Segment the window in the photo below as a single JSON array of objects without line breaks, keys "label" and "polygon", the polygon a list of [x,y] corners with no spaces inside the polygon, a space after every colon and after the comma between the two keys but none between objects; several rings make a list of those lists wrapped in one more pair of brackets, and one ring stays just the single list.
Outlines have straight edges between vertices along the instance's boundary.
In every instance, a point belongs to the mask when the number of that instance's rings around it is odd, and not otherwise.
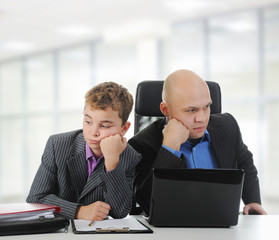
[{"label": "window", "polygon": [[279,37],[277,33],[279,30],[279,7],[275,8],[270,8],[265,11],[263,15],[264,37],[264,68],[263,70],[264,74],[263,95],[264,107],[261,116],[265,124],[263,139],[266,147],[264,150],[263,159],[264,179],[264,185],[265,195],[274,202],[278,202],[279,194],[278,174],[279,170],[278,153],[279,143],[277,139],[279,132],[278,124],[279,122],[279,91],[278,93],[279,85],[278,79],[279,73]]},{"label": "window", "polygon": [[[24,201],[38,167],[48,137],[52,134],[82,128],[82,117],[85,92],[99,82],[114,81],[126,87],[134,96],[138,82],[145,80],[163,79],[174,70],[184,68],[193,70],[206,80],[217,81],[221,86],[223,112],[231,112],[239,123],[244,141],[253,154],[259,173],[263,203],[269,213],[279,214],[279,197],[278,176],[279,169],[278,154],[279,142],[277,141],[279,116],[279,83],[277,79],[279,74],[279,4],[268,8],[261,8],[222,14],[205,18],[176,23],[170,26],[170,34],[157,37],[153,34],[139,38],[111,41],[100,40],[38,54],[0,63],[0,202]],[[125,137],[129,138],[133,136],[133,112],[130,116],[132,126]]]}]

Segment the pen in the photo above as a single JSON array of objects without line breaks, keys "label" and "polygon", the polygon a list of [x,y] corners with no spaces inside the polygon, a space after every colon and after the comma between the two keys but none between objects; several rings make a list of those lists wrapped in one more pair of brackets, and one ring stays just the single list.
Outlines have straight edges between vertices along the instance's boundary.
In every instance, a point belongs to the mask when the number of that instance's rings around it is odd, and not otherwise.
[{"label": "pen", "polygon": [[90,226],[93,224],[94,220],[93,220],[87,225]]}]

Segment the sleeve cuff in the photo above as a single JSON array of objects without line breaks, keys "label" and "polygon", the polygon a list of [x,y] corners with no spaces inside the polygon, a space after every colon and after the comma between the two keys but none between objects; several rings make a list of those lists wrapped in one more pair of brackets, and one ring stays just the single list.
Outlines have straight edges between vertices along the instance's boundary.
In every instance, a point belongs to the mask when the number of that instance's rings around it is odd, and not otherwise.
[{"label": "sleeve cuff", "polygon": [[167,150],[172,153],[179,158],[181,157],[182,152],[181,151],[177,151],[171,148],[170,148],[163,144],[162,147],[163,147]]}]

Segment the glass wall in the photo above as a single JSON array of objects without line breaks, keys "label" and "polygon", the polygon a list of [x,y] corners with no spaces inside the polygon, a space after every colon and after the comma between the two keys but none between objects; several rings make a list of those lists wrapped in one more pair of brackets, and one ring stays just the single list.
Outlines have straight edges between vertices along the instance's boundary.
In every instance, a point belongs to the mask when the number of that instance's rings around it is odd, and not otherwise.
[{"label": "glass wall", "polygon": [[263,155],[263,167],[265,171],[264,180],[264,188],[266,197],[276,203],[278,203],[279,195],[279,185],[278,181],[279,163],[279,154],[277,150],[279,147],[279,142],[277,139],[279,132],[278,122],[279,124],[279,83],[278,79],[279,73],[279,33],[279,8],[274,8],[268,9],[263,13],[263,23],[264,29],[263,34],[264,43],[263,47],[264,51],[263,72],[264,77],[263,88],[264,111],[260,114],[265,126],[263,133],[263,137],[265,144]]},{"label": "glass wall", "polygon": [[170,73],[178,69],[190,69],[198,73],[203,76],[205,75],[205,61],[207,56],[207,48],[205,44],[205,38],[206,22],[199,20],[200,21],[189,22],[176,24],[172,27],[172,31],[171,33],[172,37],[165,39],[163,47],[164,59],[162,70],[163,70],[163,75],[166,76]]},{"label": "glass wall", "polygon": [[259,60],[261,52],[258,50],[262,40],[258,36],[260,26],[258,20],[259,14],[255,11],[253,12],[245,12],[235,13],[224,16],[220,16],[210,19],[209,24],[210,72],[210,79],[220,83],[222,90],[223,102],[223,112],[229,112],[238,120],[242,133],[245,144],[250,148],[254,156],[255,164],[259,166],[259,161],[260,151],[259,147],[258,132],[254,130],[261,128],[262,123],[258,117],[261,105],[259,101],[260,96],[261,68]]},{"label": "glass wall", "polygon": [[[231,112],[238,121],[246,144],[253,153],[255,162],[259,172],[263,202],[269,213],[279,213],[279,199],[278,174],[279,170],[278,153],[279,144],[277,140],[279,115],[279,83],[277,79],[279,71],[279,6],[270,8],[258,9],[236,12],[173,24],[169,35],[163,37],[147,36],[138,39],[111,41],[100,40],[38,54],[0,63],[0,202],[15,202],[24,201],[39,164],[44,147],[49,135],[81,128],[84,97],[87,90],[96,84],[105,81],[115,81],[125,86],[134,95],[138,82],[145,80],[163,79],[172,71],[182,68],[191,69],[205,79],[218,82],[222,89],[223,112]],[[129,139],[133,134],[133,126],[126,134]],[[133,112],[129,120],[133,122]]]},{"label": "glass wall", "polygon": [[25,193],[24,188],[26,182],[23,181],[24,170],[24,165],[26,158],[23,142],[24,142],[25,128],[25,119],[24,110],[25,106],[24,97],[24,87],[22,65],[22,60],[17,60],[2,65],[0,79],[0,111],[1,115],[0,122],[0,147],[0,195],[2,199],[7,196],[12,196],[16,198],[20,197]]},{"label": "glass wall", "polygon": [[[209,24],[210,72],[210,78],[222,84],[222,92],[226,99],[238,99],[240,100],[258,96],[258,86],[259,66],[258,62],[259,58],[259,46],[258,29],[257,12],[240,12],[242,13],[232,14],[224,16],[220,16],[210,19]],[[231,91],[238,86],[240,86],[237,91]]]}]

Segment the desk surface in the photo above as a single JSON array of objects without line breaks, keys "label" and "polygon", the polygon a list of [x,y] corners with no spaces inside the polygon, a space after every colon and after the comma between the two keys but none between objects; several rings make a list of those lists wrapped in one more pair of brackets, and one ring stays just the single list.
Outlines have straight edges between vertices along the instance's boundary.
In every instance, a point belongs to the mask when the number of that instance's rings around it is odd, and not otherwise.
[{"label": "desk surface", "polygon": [[134,240],[140,239],[149,240],[168,240],[173,239],[177,240],[181,239],[185,240],[186,239],[229,240],[278,240],[279,224],[279,215],[268,215],[264,216],[260,215],[252,215],[248,216],[240,215],[239,218],[238,225],[230,228],[158,228],[150,226],[141,216],[137,216],[138,219],[142,221],[154,231],[152,234],[90,234],[74,234],[70,225],[68,233],[61,232],[45,234],[26,235],[16,236],[10,236],[0,237],[0,240],[22,239],[20,240],[29,239],[36,239],[45,240],[43,239],[62,240],[66,239],[68,240],[75,239],[84,240],[91,239],[98,240],[98,239],[105,240],[123,240],[127,239]]}]

